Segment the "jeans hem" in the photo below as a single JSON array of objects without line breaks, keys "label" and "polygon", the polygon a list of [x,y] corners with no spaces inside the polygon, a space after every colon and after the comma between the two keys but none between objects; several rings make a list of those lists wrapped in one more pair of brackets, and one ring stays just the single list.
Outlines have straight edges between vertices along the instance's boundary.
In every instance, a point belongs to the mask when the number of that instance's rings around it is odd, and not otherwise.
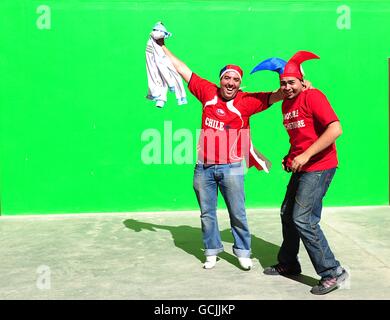
[{"label": "jeans hem", "polygon": [[206,257],[207,256],[213,256],[217,255],[225,250],[224,249],[222,246],[222,248],[216,249],[205,249],[204,253]]},{"label": "jeans hem", "polygon": [[238,249],[233,247],[233,253],[239,258],[250,258],[251,252],[251,250],[242,249]]}]

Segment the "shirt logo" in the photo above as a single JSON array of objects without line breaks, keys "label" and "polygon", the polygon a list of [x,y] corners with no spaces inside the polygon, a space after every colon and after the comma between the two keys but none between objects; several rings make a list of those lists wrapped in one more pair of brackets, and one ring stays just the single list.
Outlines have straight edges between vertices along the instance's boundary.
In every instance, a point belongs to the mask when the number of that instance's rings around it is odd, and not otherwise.
[{"label": "shirt logo", "polygon": [[205,121],[205,125],[212,128],[222,131],[224,131],[224,122],[221,122],[217,120],[211,119],[207,117],[206,117]]},{"label": "shirt logo", "polygon": [[218,115],[224,116],[225,115],[225,111],[221,109],[218,108],[216,111]]},{"label": "shirt logo", "polygon": [[[300,120],[296,119],[299,115],[298,109],[284,114],[283,115],[284,121],[284,125],[287,130],[289,130],[301,128],[305,127],[305,124],[304,119]],[[292,119],[296,121],[290,121],[288,120],[293,120]]]},{"label": "shirt logo", "polygon": [[298,110],[294,110],[294,111],[289,112],[285,114],[283,114],[284,120],[290,120],[290,119],[298,117],[299,113],[298,114]]}]

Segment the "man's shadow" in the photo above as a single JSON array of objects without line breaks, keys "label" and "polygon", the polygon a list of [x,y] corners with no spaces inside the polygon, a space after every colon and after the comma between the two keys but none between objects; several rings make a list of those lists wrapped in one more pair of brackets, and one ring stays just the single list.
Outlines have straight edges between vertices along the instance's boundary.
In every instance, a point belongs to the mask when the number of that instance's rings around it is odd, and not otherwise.
[{"label": "man's shadow", "polygon": [[[128,219],[122,222],[125,226],[125,227],[139,233],[144,230],[155,232],[158,230],[165,230],[170,232],[175,246],[181,249],[185,252],[193,256],[201,262],[203,263],[205,259],[203,246],[201,238],[201,228],[184,225],[174,226],[149,223],[140,221],[133,219]],[[279,251],[280,247],[274,244],[252,235],[251,237],[252,249],[252,258],[258,260],[263,269],[276,263],[277,263],[276,258]],[[318,280],[302,274],[297,276],[285,276],[288,278],[301,283],[311,286],[317,284]],[[218,255],[218,257],[239,268],[241,268],[236,257],[228,252],[223,252]],[[221,230],[221,240],[225,242],[232,243],[234,242],[230,229]]]},{"label": "man's shadow", "polygon": [[157,224],[143,222],[133,219],[128,219],[122,222],[126,227],[136,232],[140,232],[144,230],[155,232],[158,230],[165,230],[170,232],[175,246],[181,249],[187,253],[193,256],[202,262],[205,260],[204,256],[203,247],[200,235],[201,230],[198,228],[185,225],[174,226]]}]

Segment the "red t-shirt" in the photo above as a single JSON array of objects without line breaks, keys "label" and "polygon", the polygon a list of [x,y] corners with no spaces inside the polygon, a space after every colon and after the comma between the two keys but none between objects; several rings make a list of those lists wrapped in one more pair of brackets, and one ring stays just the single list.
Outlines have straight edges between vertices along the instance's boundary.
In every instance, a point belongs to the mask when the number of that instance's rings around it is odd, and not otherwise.
[{"label": "red t-shirt", "polygon": [[[311,146],[321,135],[326,129],[329,124],[339,120],[326,97],[322,92],[316,89],[310,89],[302,92],[295,98],[291,100],[284,100],[282,105],[283,123],[290,137],[290,150],[286,160],[286,166],[291,167],[292,159],[301,154]],[[337,167],[338,162],[335,144],[333,144],[312,157],[302,168],[302,171],[311,171],[331,169]]]},{"label": "red t-shirt", "polygon": [[203,107],[201,132],[198,144],[198,160],[203,163],[212,164],[222,164],[238,162],[242,161],[249,153],[252,145],[250,140],[249,123],[249,117],[254,114],[263,111],[269,107],[268,100],[270,93],[261,92],[257,93],[248,93],[239,91],[234,99],[227,101],[223,100],[219,93],[219,88],[214,84],[204,79],[193,73],[189,82],[188,87],[192,94],[202,103]]}]

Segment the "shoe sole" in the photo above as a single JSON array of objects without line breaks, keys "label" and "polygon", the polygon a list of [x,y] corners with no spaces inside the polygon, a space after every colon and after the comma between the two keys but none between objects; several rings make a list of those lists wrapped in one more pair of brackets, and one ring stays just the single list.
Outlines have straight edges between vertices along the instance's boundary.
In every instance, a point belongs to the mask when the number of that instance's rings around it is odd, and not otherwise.
[{"label": "shoe sole", "polygon": [[337,283],[332,287],[330,287],[322,291],[316,291],[316,292],[312,290],[310,292],[315,295],[324,295],[333,291],[337,289],[338,288],[338,284]]}]

